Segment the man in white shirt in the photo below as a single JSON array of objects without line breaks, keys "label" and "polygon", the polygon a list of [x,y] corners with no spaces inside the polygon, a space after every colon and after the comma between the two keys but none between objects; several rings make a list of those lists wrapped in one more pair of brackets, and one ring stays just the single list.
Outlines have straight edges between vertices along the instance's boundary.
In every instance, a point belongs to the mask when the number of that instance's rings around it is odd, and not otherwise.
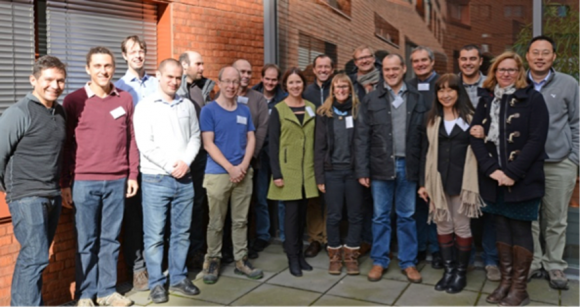
[{"label": "man in white shirt", "polygon": [[189,166],[197,154],[201,145],[199,125],[194,105],[187,99],[175,94],[182,80],[183,69],[178,61],[168,58],[160,63],[156,76],[159,81],[158,91],[142,100],[137,106],[134,117],[135,134],[140,154],[142,180],[145,258],[149,277],[150,298],[156,304],[167,302],[168,298],[165,288],[166,278],[163,274],[162,267],[166,219],[170,219],[171,228],[169,254],[169,272],[170,290],[177,291],[186,296],[199,295],[199,289],[192,284],[187,275],[186,259],[190,243],[189,234],[191,223],[194,191]]}]

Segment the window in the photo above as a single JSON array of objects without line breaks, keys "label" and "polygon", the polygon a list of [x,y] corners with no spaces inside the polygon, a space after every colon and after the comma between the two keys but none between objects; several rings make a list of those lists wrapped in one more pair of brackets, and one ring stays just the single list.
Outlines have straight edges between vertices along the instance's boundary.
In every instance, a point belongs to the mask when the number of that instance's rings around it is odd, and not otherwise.
[{"label": "window", "polygon": [[461,24],[466,25],[470,25],[470,20],[469,1],[461,0],[452,0],[448,2],[448,9],[450,21]]},{"label": "window", "polygon": [[374,14],[375,28],[375,35],[381,39],[399,48],[399,30],[389,23],[379,15],[376,13]]},{"label": "window", "polygon": [[523,17],[524,15],[524,7],[520,5],[507,5],[505,6],[504,7],[504,17],[507,18],[514,18]]},{"label": "window", "polygon": [[335,10],[350,17],[351,15],[351,0],[318,0],[326,4]]},{"label": "window", "polygon": [[425,14],[425,11],[424,0],[417,0],[416,3],[415,7],[416,11],[420,16],[424,18]]},{"label": "window", "polygon": [[554,4],[548,4],[544,6],[545,10],[545,16],[552,17],[558,17],[562,18],[567,16],[570,10],[570,6],[566,5]]},{"label": "window", "polygon": [[337,49],[336,45],[313,37],[306,34],[300,31],[299,36],[298,59],[298,67],[307,73],[311,70],[306,68],[311,66],[312,62],[316,56],[321,54],[325,54],[329,56],[336,64],[337,62]]}]

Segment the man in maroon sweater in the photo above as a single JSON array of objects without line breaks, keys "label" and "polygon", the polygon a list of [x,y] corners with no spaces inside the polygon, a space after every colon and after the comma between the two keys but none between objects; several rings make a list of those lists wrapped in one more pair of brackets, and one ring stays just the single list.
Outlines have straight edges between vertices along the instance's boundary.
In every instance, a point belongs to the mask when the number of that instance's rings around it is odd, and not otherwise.
[{"label": "man in maroon sweater", "polygon": [[139,188],[137,183],[139,156],[135,141],[132,118],[134,109],[132,97],[129,93],[116,89],[111,81],[115,68],[114,57],[111,51],[104,47],[94,47],[88,52],[86,70],[91,80],[84,87],[69,94],[64,99],[63,106],[67,114],[67,139],[65,145],[65,158],[61,183],[63,200],[63,206],[70,208],[75,207],[75,225],[77,233],[76,292],[79,306],[94,306],[93,298],[101,306],[130,306],[133,302],[115,291],[117,272],[117,264],[120,245],[118,239],[123,218],[125,197],[133,197]]}]

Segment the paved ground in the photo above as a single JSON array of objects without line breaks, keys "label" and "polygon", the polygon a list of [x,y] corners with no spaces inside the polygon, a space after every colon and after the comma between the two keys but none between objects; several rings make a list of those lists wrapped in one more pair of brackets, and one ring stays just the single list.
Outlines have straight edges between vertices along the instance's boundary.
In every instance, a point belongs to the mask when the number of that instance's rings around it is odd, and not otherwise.
[{"label": "paved ground", "polygon": [[[328,256],[323,251],[315,258],[309,258],[308,262],[315,268],[310,272],[304,272],[304,276],[299,278],[290,275],[286,258],[280,244],[272,244],[253,261],[254,265],[264,270],[264,277],[257,282],[235,274],[233,264],[223,267],[218,282],[213,285],[205,285],[197,271],[190,274],[194,284],[200,288],[201,294],[194,298],[186,298],[177,294],[170,294],[170,301],[161,306],[217,306],[221,305],[234,306],[354,306],[388,305],[398,306],[411,305],[432,306],[453,305],[486,306],[485,297],[494,290],[498,283],[486,281],[484,270],[478,269],[468,273],[468,285],[464,291],[454,295],[436,291],[432,288],[442,275],[442,270],[435,270],[427,263],[420,263],[418,267],[423,275],[423,284],[410,284],[400,272],[396,260],[391,264],[389,270],[380,282],[368,282],[365,275],[373,264],[368,256],[361,258],[361,276],[348,276],[344,274],[336,276],[327,274]],[[579,285],[577,280],[571,280],[569,291],[559,291],[549,288],[547,281],[535,279],[528,284],[528,291],[532,299],[531,306],[559,305],[564,306],[579,306]],[[130,292],[125,293],[140,306],[155,306],[148,298],[149,292]],[[122,285],[120,291],[126,289],[129,285]]]}]

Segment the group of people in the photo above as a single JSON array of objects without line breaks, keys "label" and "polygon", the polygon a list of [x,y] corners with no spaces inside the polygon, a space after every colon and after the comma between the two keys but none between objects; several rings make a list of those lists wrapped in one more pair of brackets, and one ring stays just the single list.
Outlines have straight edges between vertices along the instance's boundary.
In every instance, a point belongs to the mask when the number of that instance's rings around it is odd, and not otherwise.
[{"label": "group of people", "polygon": [[[42,305],[42,272],[48,264],[48,249],[52,243],[62,206],[74,209],[77,245],[75,294],[78,306],[108,305],[127,306],[133,302],[115,291],[120,231],[124,224],[124,251],[135,290],[147,291],[155,304],[168,301],[167,289],[192,297],[200,292],[187,276],[189,267],[201,266],[205,284],[218,282],[221,262],[235,262],[235,273],[254,279],[261,279],[264,273],[249,262],[271,242],[268,199],[277,202],[279,231],[288,260],[290,274],[298,277],[312,269],[305,258],[316,256],[324,246],[329,254],[329,274],[360,274],[358,258],[369,252],[373,265],[367,276],[369,281],[381,280],[396,252],[400,269],[411,283],[423,280],[415,265],[430,254],[432,267],[444,270],[435,290],[460,293],[466,285],[466,274],[474,259],[473,221],[481,228],[482,255],[488,279],[501,282],[485,301],[506,306],[528,304],[526,284],[531,277],[548,277],[551,288],[567,288],[563,256],[568,203],[578,174],[579,125],[577,80],[551,68],[556,56],[555,41],[542,35],[531,39],[526,55],[528,72],[521,57],[509,50],[494,58],[486,77],[480,70],[483,60],[479,47],[469,44],[459,51],[460,74],[436,74],[434,54],[429,48],[420,46],[411,51],[410,59],[415,77],[405,82],[406,62],[399,54],[388,54],[380,63],[367,45],[354,49],[354,73],[335,72],[335,63],[328,55],[318,55],[311,64],[316,80],[309,86],[301,69],[291,67],[283,74],[275,64],[263,65],[260,83],[250,88],[252,65],[242,58],[220,70],[215,94],[213,81],[203,77],[204,61],[199,53],[187,50],[179,58],[160,61],[155,78],[144,73],[146,45],[138,36],[128,36],[120,46],[129,67],[124,77],[112,84],[115,67],[113,52],[101,46],[89,49],[85,68],[91,80],[82,88],[67,95],[62,105],[56,101],[65,88],[66,66],[53,56],[42,56],[35,62],[30,80],[34,91],[5,111],[0,120],[0,187],[5,191],[14,226],[14,233],[21,246],[12,281],[11,305]],[[305,250],[302,241],[307,230],[310,243]],[[253,220],[255,233],[249,233],[248,219]]]}]

